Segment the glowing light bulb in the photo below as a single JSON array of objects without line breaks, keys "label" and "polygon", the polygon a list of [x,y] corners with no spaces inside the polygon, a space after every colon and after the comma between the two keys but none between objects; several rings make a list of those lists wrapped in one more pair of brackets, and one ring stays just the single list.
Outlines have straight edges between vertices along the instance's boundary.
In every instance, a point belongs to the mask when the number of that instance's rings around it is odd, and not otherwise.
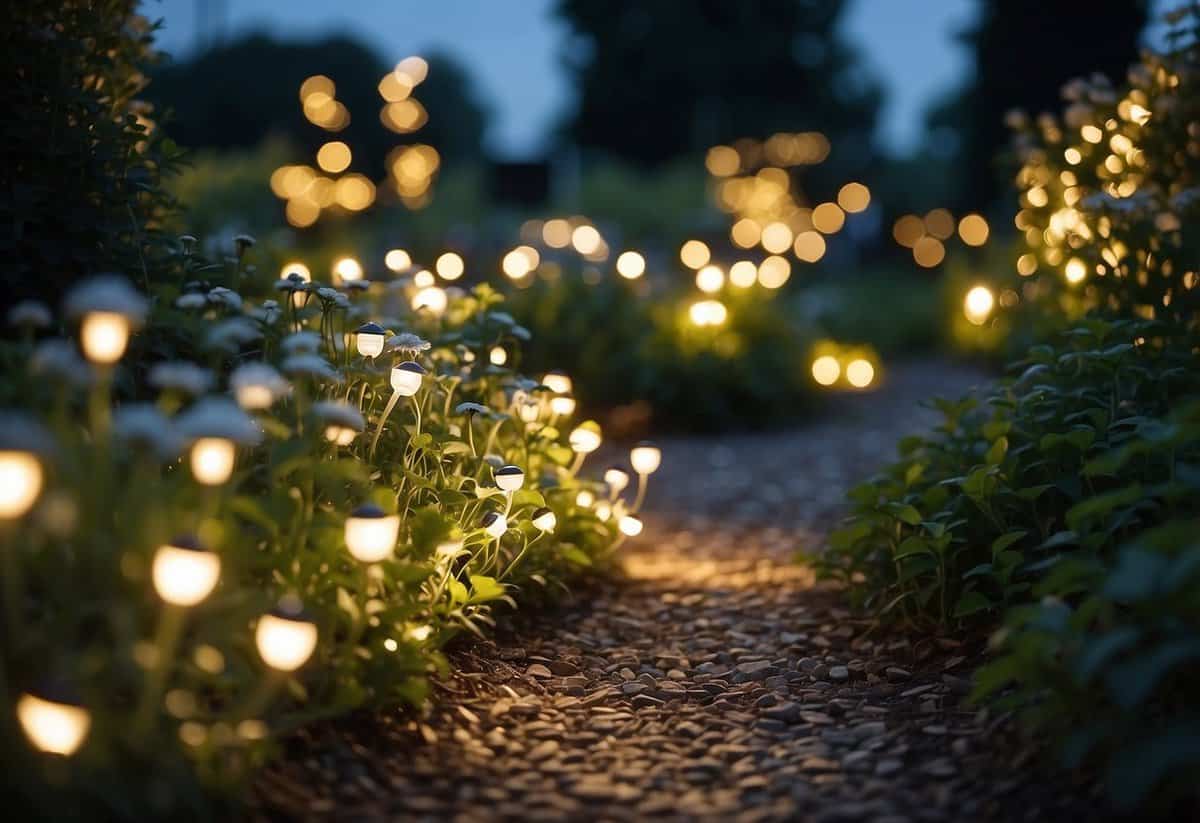
[{"label": "glowing light bulb", "polygon": [[633,280],[642,276],[645,271],[645,261],[642,255],[635,251],[625,251],[620,254],[616,261],[616,269],[619,275],[627,279]]},{"label": "glowing light bulb", "polygon": [[41,491],[44,481],[44,473],[41,463],[33,453],[25,451],[11,450],[0,451],[0,519],[11,519],[23,516],[33,505]]},{"label": "glowing light bulb", "polygon": [[435,285],[420,289],[413,297],[411,305],[414,311],[426,309],[436,316],[441,316],[445,311],[448,305],[448,296],[445,290]]},{"label": "glowing light bulb", "polygon": [[590,420],[582,423],[569,434],[569,442],[573,451],[580,454],[587,454],[595,451],[601,445],[602,439],[601,430],[598,423]]},{"label": "glowing light bulb", "polygon": [[498,539],[504,535],[508,529],[508,525],[506,516],[499,512],[489,512],[484,517],[482,523],[485,532],[493,538]]},{"label": "glowing light bulb", "polygon": [[576,402],[574,398],[568,395],[558,395],[550,399],[550,407],[553,414],[561,416],[569,416],[573,414],[576,408]]},{"label": "glowing light bulb", "polygon": [[872,364],[868,361],[861,358],[852,360],[847,366],[845,372],[847,381],[853,386],[857,388],[864,388],[870,385],[874,378],[875,370]]},{"label": "glowing light bulb", "polygon": [[446,280],[451,281],[455,280],[461,277],[465,270],[465,264],[462,257],[456,253],[452,252],[446,252],[439,256],[435,263],[435,268],[439,276]]},{"label": "glowing light bulb", "polygon": [[643,475],[649,475],[656,471],[661,464],[661,451],[658,446],[645,440],[635,445],[630,453],[630,462],[636,473]]},{"label": "glowing light bulb", "polygon": [[195,441],[190,451],[190,464],[193,475],[197,482],[211,486],[220,485],[226,482],[232,474],[236,456],[235,444],[229,439],[218,437],[202,437]]},{"label": "glowing light bulb", "polygon": [[429,287],[434,286],[436,282],[436,278],[433,273],[425,269],[421,269],[413,275],[413,284],[418,289],[425,289]]},{"label": "glowing light bulb", "polygon": [[220,557],[214,552],[207,550],[194,537],[187,536],[174,539],[171,543],[158,547],[152,565],[152,579],[157,593],[165,602],[184,607],[194,606],[208,597],[218,582],[220,571]]},{"label": "glowing light bulb", "polygon": [[507,465],[495,470],[494,474],[496,485],[502,490],[508,492],[514,491],[519,489],[523,486],[525,475],[522,469],[513,465]]},{"label": "glowing light bulb", "polygon": [[723,272],[719,267],[710,264],[703,267],[697,272],[695,278],[697,287],[703,292],[711,294],[720,291],[724,284],[725,276]]},{"label": "glowing light bulb", "polygon": [[362,356],[370,358],[377,357],[383,350],[386,338],[386,330],[378,324],[373,322],[367,322],[356,329],[356,345],[358,353]]},{"label": "glowing light bulb", "polygon": [[390,383],[396,393],[404,397],[410,397],[416,394],[422,384],[423,377],[427,372],[422,366],[412,361],[406,361],[396,366],[391,370]]},{"label": "glowing light bulb", "polygon": [[493,365],[502,366],[506,364],[508,360],[508,355],[506,350],[501,346],[494,346],[489,353],[489,360]]},{"label": "glowing light bulb", "polygon": [[555,532],[557,521],[555,513],[547,507],[541,507],[534,512],[532,516],[532,524],[542,532]]},{"label": "glowing light bulb", "polygon": [[811,367],[811,372],[814,379],[820,386],[830,386],[837,382],[841,374],[841,366],[836,357],[829,355],[822,355],[814,360]]},{"label": "glowing light bulb", "polygon": [[730,283],[734,286],[740,288],[748,288],[754,285],[757,280],[757,268],[754,263],[747,260],[741,260],[736,262],[730,267],[729,274]]},{"label": "glowing light bulb", "polygon": [[344,536],[347,549],[354,558],[365,563],[378,563],[391,556],[397,541],[400,523],[399,514],[388,515],[375,505],[363,505],[353,511],[344,523]]},{"label": "glowing light bulb", "polygon": [[542,378],[542,384],[555,393],[564,395],[572,393],[573,388],[573,383],[570,377],[562,371],[552,371],[546,373]]},{"label": "glowing light bulb", "polygon": [[596,503],[594,511],[598,519],[606,523],[612,516],[612,505],[607,501],[601,500]]},{"label": "glowing light bulb", "polygon": [[81,345],[85,355],[91,362],[103,365],[110,365],[118,361],[124,353],[127,346],[130,333],[130,322],[124,315],[114,312],[95,311],[84,314],[81,325]]},{"label": "glowing light bulb", "polygon": [[727,308],[718,300],[701,300],[692,304],[689,309],[689,317],[692,323],[698,327],[721,326],[727,321]]},{"label": "glowing light bulb", "polygon": [[357,432],[353,429],[348,427],[336,425],[328,425],[324,431],[325,438],[330,442],[338,446],[347,446],[351,444],[357,436]]},{"label": "glowing light bulb", "polygon": [[1086,265],[1080,258],[1072,257],[1066,264],[1064,270],[1064,275],[1068,283],[1072,285],[1076,285],[1086,279],[1088,273]]},{"label": "glowing light bulb", "polygon": [[333,273],[335,278],[335,282],[352,282],[361,280],[363,277],[363,269],[359,261],[352,257],[349,256],[338,259],[333,266]]},{"label": "glowing light bulb", "polygon": [[405,271],[412,266],[412,259],[408,252],[402,249],[396,248],[388,251],[385,256],[385,265],[389,270],[397,273]]},{"label": "glowing light bulb", "polygon": [[59,695],[25,693],[17,700],[16,713],[24,733],[31,743],[42,752],[65,756],[73,754],[85,740],[91,726],[91,716],[87,709],[73,699]]},{"label": "glowing light bulb", "polygon": [[584,489],[578,492],[576,496],[576,506],[583,508],[590,508],[595,501],[595,496],[590,490]]},{"label": "glowing light bulb", "polygon": [[640,534],[644,527],[643,521],[639,517],[627,514],[621,517],[618,523],[618,527],[622,534],[627,536],[634,537]]},{"label": "glowing light bulb", "polygon": [[604,474],[604,481],[610,488],[614,494],[620,494],[628,485],[630,481],[629,475],[625,470],[618,466],[614,466],[607,469]]},{"label": "glowing light bulb", "polygon": [[256,646],[262,660],[270,667],[285,672],[295,671],[306,663],[315,649],[318,637],[317,626],[303,614],[298,601],[288,599],[259,619],[255,633]]},{"label": "glowing light bulb", "polygon": [[985,286],[980,285],[974,287],[967,292],[964,299],[964,313],[969,322],[975,325],[983,325],[992,313],[995,303],[995,298],[993,292]]}]

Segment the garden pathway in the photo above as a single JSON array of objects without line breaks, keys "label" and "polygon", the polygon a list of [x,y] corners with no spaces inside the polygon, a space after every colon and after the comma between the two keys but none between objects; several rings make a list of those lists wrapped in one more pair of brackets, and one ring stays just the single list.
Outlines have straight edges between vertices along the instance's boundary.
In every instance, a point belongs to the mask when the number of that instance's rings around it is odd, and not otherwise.
[{"label": "garden pathway", "polygon": [[836,517],[845,488],[893,455],[898,435],[919,430],[931,419],[916,401],[937,394],[956,395],[978,380],[978,374],[940,363],[896,368],[879,392],[837,398],[825,420],[788,433],[663,442],[664,468],[655,476],[644,534],[623,552],[624,578],[602,583],[556,613],[539,616],[489,643],[477,643],[452,654],[458,674],[444,684],[430,714],[421,718],[402,712],[365,715],[303,731],[290,742],[288,754],[262,775],[253,794],[254,813],[265,819],[409,820],[707,819],[712,820],[1023,820],[1100,818],[1084,790],[1048,776],[1004,721],[962,703],[980,646],[959,647],[951,640],[908,641],[851,615],[837,595],[792,561],[796,549],[815,548]]}]

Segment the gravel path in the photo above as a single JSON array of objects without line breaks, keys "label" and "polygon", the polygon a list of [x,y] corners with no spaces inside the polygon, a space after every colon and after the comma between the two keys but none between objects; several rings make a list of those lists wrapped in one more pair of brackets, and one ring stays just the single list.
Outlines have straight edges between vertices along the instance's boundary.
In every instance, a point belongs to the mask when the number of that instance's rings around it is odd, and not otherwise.
[{"label": "gravel path", "polygon": [[956,395],[979,379],[977,374],[937,363],[897,368],[877,393],[837,398],[824,421],[789,433],[663,442],[664,462],[647,510],[648,529],[623,555],[624,578],[602,583],[559,613],[543,615],[490,643],[475,644],[451,655],[458,670],[426,716],[395,712],[357,717],[303,731],[290,741],[288,755],[263,774],[254,791],[253,808],[262,819],[425,820],[846,820],[1097,819],[1100,815],[1084,791],[1045,774],[1003,721],[961,703],[980,650],[945,639],[913,643],[854,617],[792,557],[798,548],[814,547],[835,519],[844,490],[892,455],[896,438],[929,422],[915,400],[937,394]]}]

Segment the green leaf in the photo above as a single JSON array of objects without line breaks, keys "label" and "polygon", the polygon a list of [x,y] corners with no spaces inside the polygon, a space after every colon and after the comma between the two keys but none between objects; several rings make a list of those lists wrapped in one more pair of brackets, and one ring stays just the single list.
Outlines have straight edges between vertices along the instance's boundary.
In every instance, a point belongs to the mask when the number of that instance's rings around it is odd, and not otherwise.
[{"label": "green leaf", "polygon": [[955,607],[953,616],[957,618],[965,617],[989,609],[993,607],[994,603],[981,593],[976,591],[971,591],[964,594],[960,597]]},{"label": "green leaf", "polygon": [[504,584],[500,583],[493,577],[481,575],[471,575],[469,579],[471,584],[471,597],[469,602],[474,603],[486,602],[503,597],[507,591]]},{"label": "green leaf", "polygon": [[991,551],[993,559],[1001,552],[1008,548],[1027,535],[1027,531],[1020,529],[1007,532],[994,540],[991,546]]}]

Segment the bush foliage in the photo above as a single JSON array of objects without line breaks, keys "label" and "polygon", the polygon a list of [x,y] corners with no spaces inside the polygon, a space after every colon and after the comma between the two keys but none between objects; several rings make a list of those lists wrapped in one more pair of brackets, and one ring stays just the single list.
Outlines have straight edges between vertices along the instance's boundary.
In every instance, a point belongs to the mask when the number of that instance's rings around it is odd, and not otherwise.
[{"label": "bush foliage", "polygon": [[1069,327],[1015,364],[1017,376],[983,397],[938,403],[945,421],[934,433],[902,442],[900,460],[852,493],[853,513],[819,562],[826,574],[846,580],[857,603],[920,628],[963,631],[1002,625],[994,638],[994,659],[978,676],[977,697],[1017,708],[1033,728],[1055,732],[1067,764],[1103,764],[1113,799],[1123,809],[1195,792],[1193,778],[1200,761],[1197,684],[1200,673],[1200,550],[1194,538],[1200,473],[1200,372],[1196,367],[1197,225],[1200,218],[1200,52],[1200,15],[1191,8],[1175,16],[1170,52],[1147,56],[1130,71],[1128,86],[1117,90],[1101,80],[1071,83],[1064,91],[1070,104],[1061,121],[1045,116],[1033,124],[1018,116],[1022,208],[1017,219],[1040,271],[1024,290]]}]

